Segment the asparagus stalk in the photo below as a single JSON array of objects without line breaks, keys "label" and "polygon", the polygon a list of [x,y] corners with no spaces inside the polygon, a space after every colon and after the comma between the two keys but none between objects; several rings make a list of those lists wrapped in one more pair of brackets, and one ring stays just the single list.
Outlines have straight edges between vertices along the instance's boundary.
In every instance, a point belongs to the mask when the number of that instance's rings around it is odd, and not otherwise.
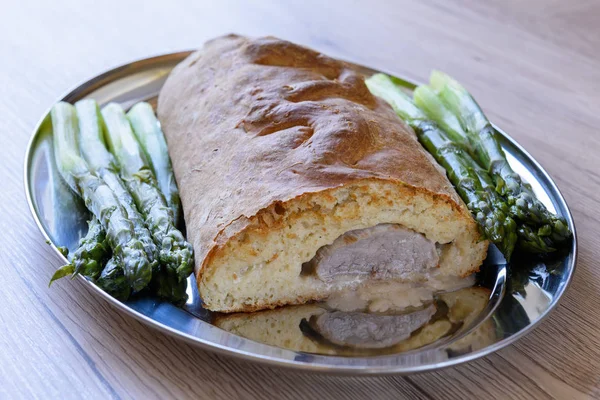
[{"label": "asparagus stalk", "polygon": [[435,121],[440,128],[445,131],[452,141],[459,144],[472,153],[467,136],[456,116],[450,112],[439,99],[434,91],[427,86],[417,86],[413,93],[413,98],[416,106],[423,110],[430,120]]},{"label": "asparagus stalk", "polygon": [[[173,172],[166,142],[158,121],[151,105],[145,102],[135,104],[127,115],[135,135],[157,180],[160,189],[173,213],[176,226],[181,212],[179,194]],[[188,297],[186,292],[187,282],[179,279],[173,271],[167,269],[153,279],[152,290],[160,297],[176,304],[184,304]]]},{"label": "asparagus stalk", "polygon": [[99,276],[103,268],[103,263],[109,253],[110,250],[105,243],[105,233],[101,225],[94,216],[88,223],[89,227],[87,234],[80,240],[77,249],[70,258],[70,262],[56,270],[49,283],[50,285],[56,280],[68,275],[72,275],[81,274],[94,280]]},{"label": "asparagus stalk", "polygon": [[125,187],[123,182],[118,174],[118,167],[112,154],[107,150],[104,138],[104,128],[102,118],[97,104],[93,99],[80,100],[75,105],[78,115],[80,138],[80,149],[92,172],[99,176],[110,187],[121,204],[125,209],[130,220],[134,227],[135,234],[142,244],[153,269],[157,271],[159,267],[159,253],[149,231],[146,227],[142,216],[137,209],[132,197]]},{"label": "asparagus stalk", "polygon": [[501,237],[507,238],[501,243],[506,247],[500,248],[503,253],[512,254],[517,240],[517,225],[510,215],[508,206],[503,198],[495,191],[495,187],[492,179],[486,171],[480,167],[474,159],[469,155],[465,155],[463,159],[466,166],[477,178],[482,188],[486,193],[488,197],[488,201],[491,206],[492,212],[495,217],[485,222],[488,224],[496,224],[496,230],[501,233]]},{"label": "asparagus stalk", "polygon": [[140,102],[133,106],[127,114],[135,135],[157,180],[159,188],[165,197],[167,203],[172,210],[176,226],[179,219],[180,213],[180,199],[168,152],[167,144],[160,126],[160,124],[154,113],[152,106],[146,102]]},{"label": "asparagus stalk", "polygon": [[478,165],[476,161],[470,157],[466,157],[465,160],[473,171],[478,177],[481,185],[497,208],[502,210],[507,217],[506,224],[511,226],[510,231],[512,235],[517,235],[518,239],[518,244],[520,248],[528,252],[535,253],[547,253],[557,251],[552,245],[551,241],[547,236],[549,235],[540,230],[536,231],[524,223],[517,227],[516,222],[511,218],[510,210],[500,194],[494,189],[496,189],[492,179],[486,171]]},{"label": "asparagus stalk", "polygon": [[532,228],[525,224],[518,226],[511,216],[510,210],[503,198],[495,189],[496,189],[492,179],[486,171],[478,165],[476,161],[468,156],[465,160],[473,171],[478,177],[481,185],[497,208],[501,210],[506,216],[506,220],[505,224],[510,227],[508,234],[513,235],[513,244],[516,239],[514,235],[518,236],[518,244],[520,248],[528,252],[537,253],[547,253],[556,251],[551,242],[543,232],[533,230]]},{"label": "asparagus stalk", "polygon": [[495,131],[479,106],[465,88],[453,79],[439,71],[434,71],[431,76],[430,82],[433,88],[438,94],[439,98],[457,117],[467,134],[479,162],[494,179],[497,191],[506,198],[509,205],[511,215],[518,220],[535,225],[548,227],[537,231],[538,235],[547,233],[554,242],[559,243],[569,238],[571,233],[565,220],[549,212],[545,207],[536,197],[530,187],[522,182],[521,177],[512,170],[496,137]]},{"label": "asparagus stalk", "polygon": [[503,203],[501,198],[491,198],[486,190],[482,186],[477,172],[470,168],[472,164],[466,161],[470,157],[463,147],[455,143],[413,103],[411,99],[395,85],[389,77],[383,74],[377,74],[366,80],[366,84],[371,92],[387,101],[399,116],[407,122],[415,131],[419,140],[423,145],[445,169],[450,180],[487,237],[502,251],[508,261],[516,243],[515,224],[505,212],[506,207]]},{"label": "asparagus stalk", "polygon": [[53,107],[51,115],[54,137],[53,141],[56,164],[61,175],[71,188],[83,198],[86,205],[98,220],[106,233],[106,240],[115,255],[121,259],[125,275],[132,288],[137,291],[147,286],[151,278],[152,272],[151,266],[143,249],[143,245],[135,236],[135,232],[126,212],[108,185],[90,171],[88,166],[81,156],[77,141],[78,133],[78,121],[75,108],[68,103],[60,102]]},{"label": "asparagus stalk", "polygon": [[144,215],[146,224],[151,232],[155,242],[160,248],[160,261],[166,265],[168,269],[177,275],[180,280],[184,280],[191,274],[193,266],[192,259],[192,246],[186,242],[181,232],[176,228],[173,213],[159,189],[156,180],[134,135],[130,124],[123,110],[119,105],[112,103],[101,109],[107,129],[107,141],[111,152],[115,155],[121,167],[121,173],[128,188],[140,212]]},{"label": "asparagus stalk", "polygon": [[410,121],[417,120],[427,120],[428,118],[400,88],[392,81],[391,77],[382,73],[378,73],[365,80],[365,82],[370,92],[386,101],[393,109],[400,118],[410,124]]},{"label": "asparagus stalk", "polygon": [[110,250],[105,242],[106,236],[105,232],[97,218],[93,217],[88,223],[89,228],[87,234],[79,241],[79,246],[74,253],[71,261],[74,266],[74,274],[81,274],[94,280],[99,276],[103,268],[103,264],[110,252]]},{"label": "asparagus stalk", "polygon": [[507,261],[509,261],[517,241],[516,224],[505,211],[508,208],[500,197],[491,197],[481,184],[480,177],[477,172],[470,168],[466,159],[471,158],[461,147],[448,138],[442,130],[430,121],[417,120],[410,124],[417,134],[419,140],[423,145],[446,170],[449,178],[490,241],[495,244],[504,255]]}]

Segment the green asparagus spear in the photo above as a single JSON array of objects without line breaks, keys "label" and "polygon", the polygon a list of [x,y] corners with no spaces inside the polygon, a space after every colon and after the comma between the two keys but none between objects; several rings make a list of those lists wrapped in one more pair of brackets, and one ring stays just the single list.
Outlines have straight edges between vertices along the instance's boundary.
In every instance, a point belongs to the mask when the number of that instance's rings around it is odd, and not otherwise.
[{"label": "green asparagus spear", "polygon": [[152,106],[145,102],[140,102],[133,106],[127,114],[127,117],[130,122],[136,137],[143,150],[149,165],[153,172],[157,180],[159,188],[165,197],[167,203],[172,210],[176,226],[179,219],[180,213],[180,199],[168,152],[167,144],[160,126],[160,124],[154,113]]},{"label": "green asparagus spear", "polygon": [[487,193],[488,202],[494,215],[485,223],[497,225],[495,229],[500,232],[500,237],[506,238],[503,244],[508,247],[500,248],[503,253],[511,254],[517,241],[517,224],[511,217],[509,211],[508,206],[503,198],[495,191],[495,187],[491,178],[487,172],[480,167],[470,155],[464,155],[463,160],[464,164],[473,175],[477,177],[478,181],[482,188]]},{"label": "green asparagus spear", "polygon": [[428,87],[423,85],[417,87],[413,93],[413,98],[416,106],[423,110],[430,120],[435,121],[440,128],[445,131],[452,141],[462,146],[472,154],[472,151],[467,136],[455,115],[451,113],[439,99],[434,91]]},{"label": "green asparagus spear", "polygon": [[430,121],[417,120],[410,123],[422,144],[446,170],[449,178],[463,199],[490,241],[495,244],[504,255],[507,261],[509,261],[515,246],[517,238],[515,222],[509,217],[505,211],[507,207],[499,197],[492,198],[486,190],[482,187],[480,178],[477,172],[471,169],[466,159],[470,158],[469,154],[462,148],[449,139],[442,130]]},{"label": "green asparagus spear", "polygon": [[160,248],[160,259],[168,268],[176,273],[180,280],[184,280],[191,274],[193,266],[191,245],[186,242],[181,232],[175,227],[172,210],[168,207],[165,198],[158,188],[156,180],[146,161],[141,148],[138,144],[123,110],[119,105],[112,103],[101,109],[107,129],[107,140],[110,150],[116,157],[121,167],[121,173],[128,188],[139,210],[145,218],[146,224],[150,230],[156,243]]},{"label": "green asparagus spear", "polygon": [[500,209],[507,216],[505,224],[509,226],[509,231],[513,238],[513,244],[515,234],[518,238],[518,244],[520,248],[528,252],[537,253],[548,253],[556,251],[546,234],[539,229],[537,232],[525,224],[518,226],[511,216],[510,210],[503,198],[495,189],[496,189],[492,179],[487,172],[477,164],[475,160],[470,157],[466,157],[465,160],[474,173],[478,176],[481,185],[488,194],[491,200],[494,205],[495,209]]},{"label": "green asparagus spear", "polygon": [[[486,171],[478,165],[474,159],[469,156],[464,158],[467,165],[478,178],[481,185],[488,195],[493,209],[496,213],[499,209],[498,221],[504,216],[504,233],[508,238],[506,242],[511,247],[507,250],[510,254],[514,250],[515,244],[518,240],[520,247],[526,249],[531,249],[534,242],[537,248],[536,252],[551,252],[556,249],[545,245],[543,239],[534,232],[517,226],[517,224],[511,216],[509,208],[507,204],[500,194],[495,190],[495,186],[492,179]],[[524,245],[529,243],[529,247]]]},{"label": "green asparagus spear", "polygon": [[383,74],[376,74],[365,81],[371,92],[387,101],[399,116],[407,122],[415,131],[419,140],[423,145],[445,169],[449,178],[489,240],[498,246],[508,261],[516,243],[515,224],[504,212],[506,206],[502,204],[501,198],[491,198],[482,186],[476,171],[471,168],[471,164],[466,161],[470,157],[463,147],[455,143],[413,103],[411,99],[395,85],[389,77]]},{"label": "green asparagus spear", "polygon": [[79,242],[78,247],[70,258],[70,262],[58,269],[52,277],[49,283],[50,284],[56,280],[68,275],[72,275],[81,274],[94,280],[99,276],[103,268],[103,263],[110,251],[108,247],[105,243],[105,232],[97,219],[94,217],[88,222],[89,228],[87,233]]},{"label": "green asparagus spear", "polygon": [[378,73],[365,80],[365,82],[370,92],[386,101],[393,109],[400,118],[409,123],[414,120],[428,120],[427,116],[414,103],[392,80],[388,75],[382,73]]},{"label": "green asparagus spear", "polygon": [[[469,156],[465,156],[464,159],[467,167],[471,169],[471,172],[477,176],[482,187],[486,191],[493,206],[495,217],[487,221],[486,224],[494,223],[498,225],[495,229],[503,232],[501,236],[510,236],[503,244],[507,247],[501,248],[502,254],[511,254],[518,235],[519,246],[523,249],[529,252],[544,253],[552,252],[556,250],[549,244],[547,239],[535,232],[528,226],[524,225],[517,228],[515,221],[510,216],[510,210],[503,198],[496,192],[494,183],[488,173],[484,170]],[[427,113],[433,119],[445,120],[447,129],[451,129],[460,135],[449,135],[454,143],[458,139],[465,138],[465,134],[452,113],[449,117],[448,111],[431,89],[425,86],[419,86],[414,93],[415,103]],[[436,107],[437,111],[432,111],[432,106]],[[444,131],[448,134],[448,130]]]},{"label": "green asparagus spear", "polygon": [[103,268],[103,264],[110,252],[110,250],[105,242],[105,232],[97,218],[93,217],[88,223],[89,226],[87,234],[79,241],[79,246],[74,253],[71,261],[75,268],[73,273],[83,275],[93,280],[99,276]]},{"label": "green asparagus spear", "polygon": [[530,187],[522,182],[521,177],[512,170],[496,137],[496,132],[484,114],[479,106],[465,88],[453,79],[439,71],[434,71],[431,76],[430,82],[440,99],[457,117],[466,132],[480,164],[485,168],[495,181],[497,191],[506,198],[512,216],[531,225],[548,226],[541,231],[547,231],[549,238],[557,244],[571,237],[571,233],[565,220],[549,212],[546,208],[536,197]]},{"label": "green asparagus spear", "polygon": [[75,107],[78,115],[80,136],[80,149],[92,172],[99,176],[112,190],[121,204],[125,209],[130,220],[133,224],[136,236],[143,245],[147,256],[152,266],[153,270],[158,271],[159,267],[159,253],[149,231],[146,227],[143,218],[137,209],[133,199],[125,187],[118,173],[118,167],[112,154],[107,150],[104,138],[104,128],[102,118],[97,103],[90,98],[76,102]]},{"label": "green asparagus spear", "polygon": [[[158,120],[155,116],[151,105],[144,101],[133,106],[127,115],[135,135],[157,180],[160,189],[173,213],[176,226],[180,213],[180,200],[168,152],[167,145]],[[179,280],[176,274],[171,270],[167,269],[158,274],[151,284],[153,291],[160,297],[176,304],[184,304],[188,297],[186,292],[187,282],[183,280]]]},{"label": "green asparagus spear", "polygon": [[97,279],[96,284],[107,293],[120,300],[126,300],[132,292],[127,278],[124,274],[122,266],[123,263],[118,256],[113,256],[107,263],[99,278]]},{"label": "green asparagus spear", "polygon": [[129,220],[126,212],[108,185],[90,171],[88,166],[81,156],[77,141],[78,133],[78,121],[75,108],[68,103],[60,102],[53,107],[51,115],[54,137],[54,149],[56,164],[61,175],[71,188],[83,198],[85,203],[88,208],[100,222],[106,234],[106,240],[115,255],[121,259],[125,275],[132,288],[137,291],[145,287],[151,279],[152,269],[143,248],[143,244],[135,237],[135,232],[132,224]]}]

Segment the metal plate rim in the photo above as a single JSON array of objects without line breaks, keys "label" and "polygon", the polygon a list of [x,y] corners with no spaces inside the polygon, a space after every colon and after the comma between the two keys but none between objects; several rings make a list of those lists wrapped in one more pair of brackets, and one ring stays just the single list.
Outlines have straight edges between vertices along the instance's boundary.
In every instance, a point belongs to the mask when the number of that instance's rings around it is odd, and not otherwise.
[{"label": "metal plate rim", "polygon": [[[374,367],[319,364],[276,358],[229,347],[190,335],[154,320],[113,298],[82,276],[76,277],[86,283],[88,287],[112,306],[141,322],[170,336],[182,339],[186,342],[210,351],[248,361],[254,361],[267,365],[307,371],[344,375],[386,375],[397,374],[404,375],[441,369],[478,359],[497,351],[515,342],[536,328],[557,308],[566,290],[570,287],[576,268],[578,253],[577,233],[571,211],[562,193],[552,178],[536,159],[531,156],[515,139],[493,124],[500,134],[532,162],[558,195],[558,199],[564,209],[567,222],[573,233],[572,260],[569,266],[569,273],[562,288],[557,292],[557,296],[535,322],[518,332],[489,346],[466,355],[431,364],[407,367],[401,366],[388,366]],[[173,58],[183,58],[193,52],[185,49],[184,51],[165,53],[121,64],[76,85],[59,97],[57,101],[66,101],[77,94],[84,93],[107,78],[142,64],[164,61]],[[35,144],[42,124],[49,112],[49,107],[34,128],[25,152],[23,174],[25,194],[30,211],[38,228],[50,246],[65,263],[69,262],[52,241],[41,221],[31,193],[30,168]],[[394,73],[361,66],[365,70],[388,73],[401,78],[410,86],[416,86],[418,83]]]}]

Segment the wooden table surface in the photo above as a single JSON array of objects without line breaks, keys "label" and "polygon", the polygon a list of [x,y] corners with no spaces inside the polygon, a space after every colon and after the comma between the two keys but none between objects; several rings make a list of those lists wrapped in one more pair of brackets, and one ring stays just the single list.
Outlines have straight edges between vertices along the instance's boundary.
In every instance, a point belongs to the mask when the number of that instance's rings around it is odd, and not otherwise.
[{"label": "wooden table surface", "polygon": [[[4,4],[0,13],[0,161],[0,398],[245,398],[341,399],[352,398],[547,398],[568,399],[600,397],[600,179],[600,2],[583,0],[477,1],[315,1],[201,2],[106,1],[102,2],[21,0]],[[198,349],[145,326],[96,298],[81,281],[62,280],[49,289],[47,283],[60,260],[45,243],[31,216],[24,196],[22,168],[26,146],[40,115],[67,89],[113,66],[150,55],[197,47],[209,38],[229,32],[257,35],[275,35],[314,47],[327,53],[424,81],[432,68],[439,68],[459,78],[470,88],[491,118],[518,140],[553,176],[572,209],[579,233],[580,253],[576,276],[558,309],[533,333],[500,352],[459,367],[407,377],[338,377],[300,373],[242,362]]]}]

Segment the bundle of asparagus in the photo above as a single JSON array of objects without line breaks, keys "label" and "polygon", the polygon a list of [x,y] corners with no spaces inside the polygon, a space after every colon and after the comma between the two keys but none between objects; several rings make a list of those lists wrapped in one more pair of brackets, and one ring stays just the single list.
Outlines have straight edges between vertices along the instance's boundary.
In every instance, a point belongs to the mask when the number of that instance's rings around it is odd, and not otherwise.
[{"label": "bundle of asparagus", "polygon": [[414,92],[414,102],[388,75],[376,74],[365,81],[369,90],[389,103],[399,116],[413,128],[420,142],[446,170],[448,176],[488,239],[498,247],[508,262],[517,243],[521,249],[531,252],[544,253],[555,251],[557,247],[570,238],[571,233],[565,220],[549,212],[535,196],[531,188],[512,170],[496,137],[496,132],[473,98],[460,84],[443,73],[433,72],[430,85],[418,86]]},{"label": "bundle of asparagus", "polygon": [[[186,301],[186,279],[192,270],[192,249],[176,226],[176,216],[179,212],[178,195],[162,132],[151,107],[146,103],[141,103],[136,107],[130,122],[121,107],[111,103],[101,111],[93,100],[82,100],[74,106],[63,102],[56,105],[51,112],[54,136],[55,159],[60,173],[72,189],[84,199],[86,205],[93,215],[87,235],[81,240],[69,263],[57,270],[51,281],[70,274],[83,274],[116,298],[125,299],[131,294],[146,290],[175,303]],[[158,184],[155,175],[162,179]],[[145,143],[160,143],[153,146]],[[108,141],[109,151],[104,140]]]}]

